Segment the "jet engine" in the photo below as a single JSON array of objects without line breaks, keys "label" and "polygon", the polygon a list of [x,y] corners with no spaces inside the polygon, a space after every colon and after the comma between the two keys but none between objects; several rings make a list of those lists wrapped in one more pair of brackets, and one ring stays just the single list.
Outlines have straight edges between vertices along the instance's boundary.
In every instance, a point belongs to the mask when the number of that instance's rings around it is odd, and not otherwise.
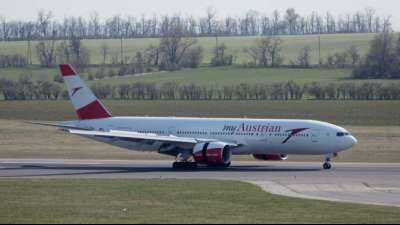
[{"label": "jet engine", "polygon": [[212,143],[200,143],[195,146],[193,152],[193,157],[195,161],[199,164],[210,166],[224,167],[228,167],[231,165],[232,155],[231,147],[224,143],[220,142],[214,142]]},{"label": "jet engine", "polygon": [[284,161],[288,159],[288,155],[282,154],[266,154],[264,155],[253,155],[254,158],[258,160],[267,161]]}]

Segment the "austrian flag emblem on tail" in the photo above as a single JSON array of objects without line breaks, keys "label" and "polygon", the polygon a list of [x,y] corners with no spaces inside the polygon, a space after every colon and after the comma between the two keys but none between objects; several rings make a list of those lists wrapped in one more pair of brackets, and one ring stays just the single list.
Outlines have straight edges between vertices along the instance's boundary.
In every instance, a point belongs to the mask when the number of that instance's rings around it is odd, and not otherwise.
[{"label": "austrian flag emblem on tail", "polygon": [[291,133],[282,143],[282,144],[286,144],[291,138],[298,134],[302,133],[304,131],[309,130],[309,128],[300,128],[296,129],[288,130],[285,132],[291,132]]}]

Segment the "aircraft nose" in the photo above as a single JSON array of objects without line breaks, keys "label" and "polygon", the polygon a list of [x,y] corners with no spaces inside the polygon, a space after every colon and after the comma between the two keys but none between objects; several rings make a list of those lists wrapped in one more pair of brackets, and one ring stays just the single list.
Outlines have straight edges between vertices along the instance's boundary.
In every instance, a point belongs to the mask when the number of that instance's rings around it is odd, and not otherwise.
[{"label": "aircraft nose", "polygon": [[358,140],[353,136],[351,136],[350,139],[351,147],[356,146],[354,145],[358,144]]}]

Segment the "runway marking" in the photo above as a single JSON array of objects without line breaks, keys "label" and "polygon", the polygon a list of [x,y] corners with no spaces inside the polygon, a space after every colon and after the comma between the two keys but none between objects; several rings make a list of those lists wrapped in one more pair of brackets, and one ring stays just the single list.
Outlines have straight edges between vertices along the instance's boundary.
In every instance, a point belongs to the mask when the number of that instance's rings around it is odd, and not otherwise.
[{"label": "runway marking", "polygon": [[91,162],[86,162],[88,163],[82,162],[59,162],[41,161],[34,162],[28,161],[1,161],[0,164],[30,164],[47,165],[105,165],[105,163]]},{"label": "runway marking", "polygon": [[374,189],[374,190],[383,192],[392,193],[400,193],[400,188],[393,187],[383,188],[377,187],[375,188]]},{"label": "runway marking", "polygon": [[[268,181],[249,181],[249,183],[255,185],[259,187],[264,191],[272,194],[277,195],[295,198],[317,200],[334,202],[351,203],[383,206],[400,207],[400,205],[398,204],[385,203],[365,201],[355,201],[343,199],[340,199],[332,197],[323,197],[312,195],[312,193],[318,193],[318,191],[313,191],[312,187],[308,189],[310,194],[300,193],[295,190],[297,189],[292,189],[293,186],[289,187],[285,185],[280,184],[276,182]],[[345,193],[345,191],[340,191],[336,193]],[[308,185],[302,185],[303,188]],[[369,192],[373,192],[371,189]],[[331,191],[326,191],[329,192]]]}]

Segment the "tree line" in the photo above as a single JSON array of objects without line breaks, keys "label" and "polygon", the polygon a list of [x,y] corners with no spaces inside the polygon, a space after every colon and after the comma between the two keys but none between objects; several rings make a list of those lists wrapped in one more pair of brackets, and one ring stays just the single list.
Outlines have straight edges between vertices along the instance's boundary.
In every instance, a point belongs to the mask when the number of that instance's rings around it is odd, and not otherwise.
[{"label": "tree line", "polygon": [[124,100],[229,100],[306,100],[310,99],[321,100],[400,100],[400,87],[395,84],[386,84],[367,82],[361,84],[357,84],[353,82],[323,84],[318,82],[314,82],[306,84],[299,84],[293,81],[283,82],[285,83],[263,84],[251,84],[243,83],[236,85],[217,86],[203,85],[199,85],[194,83],[182,84],[171,82],[164,83],[159,85],[153,82],[140,82],[132,84],[123,84],[115,86],[104,84],[98,84],[92,87],[93,91],[102,99]]},{"label": "tree line", "polygon": [[[169,33],[162,37],[158,45],[150,45],[145,50],[136,52],[133,57],[125,56],[116,53],[110,55],[108,46],[106,44],[102,46],[102,61],[99,65],[103,68],[96,75],[92,75],[90,80],[97,79],[101,79],[107,76],[111,77],[138,74],[146,72],[151,72],[155,70],[164,71],[164,70],[171,71],[178,70],[182,68],[198,68],[203,62],[204,54],[204,50],[198,43],[196,38],[184,36],[181,26],[177,26]],[[281,67],[304,68],[310,68],[317,65],[312,63],[312,47],[306,46],[300,50],[296,59],[287,63],[282,52],[282,47],[283,41],[280,37],[274,36],[265,36],[258,39],[249,47],[243,49],[242,51],[247,54],[248,60],[243,62],[242,66],[249,67],[270,68]],[[39,62],[42,67],[52,67],[61,63],[68,63],[83,69],[90,65],[90,57],[89,50],[83,45],[79,39],[74,39],[67,41],[63,41],[56,43],[54,40],[42,41],[36,46],[36,51]],[[353,46],[342,52],[337,52],[319,60],[319,65],[328,68],[344,68],[348,67],[352,68],[356,66],[362,58],[357,47]],[[208,64],[210,67],[227,66],[233,65],[237,56],[232,54],[227,54],[228,48],[224,43],[216,44],[213,52],[213,56]],[[118,66],[120,70],[116,73],[112,69],[107,75],[104,68],[108,66]]]},{"label": "tree line", "polygon": [[[147,69],[152,67],[161,70],[167,70],[171,71],[183,68],[196,68],[203,62],[203,48],[198,45],[197,39],[189,36],[185,36],[182,26],[177,25],[173,27],[161,37],[158,45],[150,45],[143,51],[138,51],[134,57],[125,56],[121,43],[121,49],[120,54],[111,56],[111,64],[120,66],[120,70],[119,75],[142,73]],[[62,63],[66,63],[71,64],[78,68],[86,68],[90,63],[90,56],[89,51],[82,43],[80,39],[73,38],[66,41],[57,42],[56,39],[40,41],[36,46],[36,54],[41,66],[49,68]],[[103,62],[99,65],[103,67],[109,64],[110,52],[106,43],[101,48]]]},{"label": "tree line", "polygon": [[[282,53],[282,46],[283,40],[277,36],[270,36],[260,37],[251,45],[243,50],[248,56],[248,61],[242,66],[249,67],[270,68],[281,67],[304,68],[320,67],[331,68],[353,68],[353,79],[400,79],[400,37],[393,33],[385,32],[376,35],[370,44],[369,52],[363,57],[356,46],[352,46],[342,52],[338,52],[319,59],[319,64],[312,64],[312,50],[311,46],[305,46],[298,52],[298,56],[287,64]],[[103,61],[100,65],[101,69],[98,73],[90,75],[90,80],[101,79],[107,77],[122,76],[155,71],[172,71],[184,68],[197,68],[203,63],[204,51],[195,38],[185,35],[182,26],[177,25],[162,37],[158,45],[150,45],[145,50],[136,52],[135,57],[124,56],[122,47],[120,56],[112,55],[111,65],[119,67],[119,72],[110,71],[107,75],[105,71],[109,63],[109,47],[105,44],[101,47]],[[83,70],[90,65],[90,52],[82,43],[80,39],[72,39],[64,41],[48,40],[41,41],[35,46],[37,57],[42,67],[53,67],[57,64],[65,63],[72,64],[79,69]],[[233,65],[236,55],[227,54],[228,47],[223,43],[217,43],[214,49],[214,54],[208,65],[213,67]],[[23,56],[17,55],[0,55],[0,68],[13,67],[24,67],[30,60]]]},{"label": "tree line", "polygon": [[98,13],[92,13],[89,18],[77,17],[68,17],[61,20],[55,19],[52,12],[40,11],[35,21],[28,21],[10,20],[0,16],[0,40],[7,41],[37,40],[50,39],[65,40],[73,38],[88,39],[123,38],[154,37],[161,37],[177,24],[182,26],[186,35],[194,37],[201,36],[229,36],[284,35],[322,34],[343,33],[370,33],[389,32],[392,28],[390,16],[380,17],[374,8],[369,8],[353,13],[335,16],[330,11],[322,14],[314,12],[309,15],[300,15],[294,8],[290,8],[283,12],[276,10],[270,15],[252,10],[248,11],[245,15],[238,17],[227,16],[223,18],[218,16],[216,9],[208,8],[204,16],[197,18],[190,16],[164,16],[140,17],[116,15],[110,18],[102,19]]},{"label": "tree line", "polygon": [[56,100],[62,98],[68,98],[68,93],[66,93],[60,85],[56,83],[47,81],[38,81],[34,82],[31,75],[22,75],[18,81],[14,81],[5,79],[0,79],[0,91],[5,101],[18,100]]},{"label": "tree line", "polygon": [[[138,82],[130,84],[113,85],[100,83],[94,84],[91,88],[97,97],[101,99],[120,100],[223,100],[227,101],[236,100],[305,100],[311,99],[320,100],[400,100],[400,89],[399,85],[367,82],[358,84],[353,82],[335,83],[330,83],[324,84],[316,82],[305,84],[299,84],[293,81],[289,81],[284,83],[262,84],[251,84],[243,83],[236,85],[227,85],[223,86],[211,85],[199,85],[194,83],[182,84],[174,82],[169,82],[158,84],[151,82]],[[69,95],[67,91],[62,89],[59,83],[44,81],[33,81],[31,76],[23,76],[17,81],[12,81],[4,79],[0,79],[0,92],[4,99],[9,101],[14,100],[50,100],[69,99]]]}]

